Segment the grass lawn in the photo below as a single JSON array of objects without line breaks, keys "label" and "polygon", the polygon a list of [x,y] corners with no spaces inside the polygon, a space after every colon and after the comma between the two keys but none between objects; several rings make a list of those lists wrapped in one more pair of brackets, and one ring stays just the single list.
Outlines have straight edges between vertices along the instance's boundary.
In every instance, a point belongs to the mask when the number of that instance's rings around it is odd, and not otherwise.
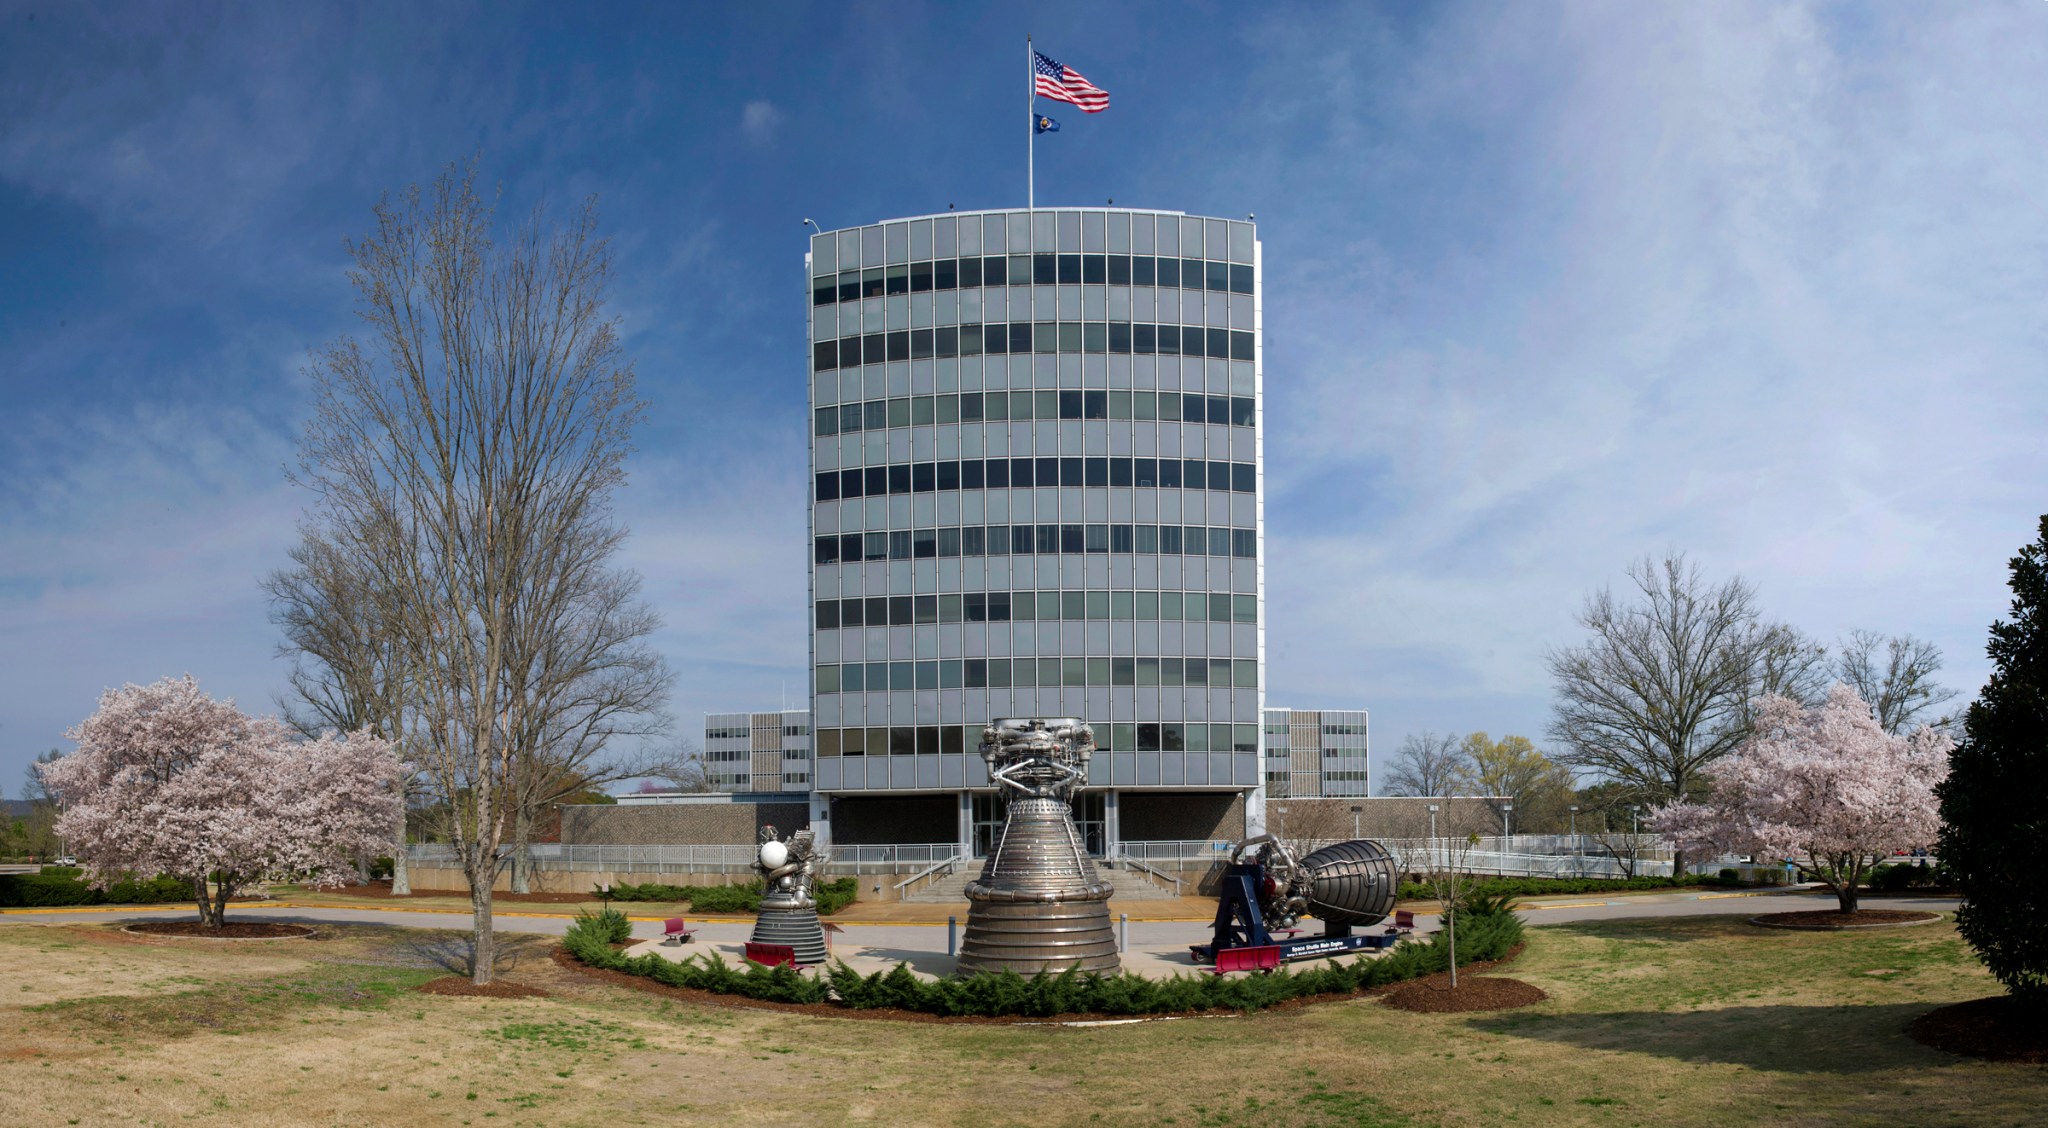
[{"label": "grass lawn", "polygon": [[1903,1025],[1934,1005],[1993,993],[1994,985],[1947,924],[1873,933],[1811,934],[1749,928],[1733,915],[1539,927],[1510,973],[1545,988],[1553,999],[1520,1012],[1451,1016],[1402,1013],[1365,1000],[1262,1015],[1080,1029],[884,1023],[688,1005],[593,983],[551,965],[545,938],[508,936],[508,977],[555,992],[544,1000],[481,1000],[421,995],[408,990],[460,958],[458,936],[399,928],[322,926],[329,939],[213,945],[134,938],[94,925],[0,922],[0,1124],[135,1123],[675,1125],[689,1123],[1275,1126],[1490,1125],[2039,1124],[2048,1070],[1954,1059],[1906,1040]]}]

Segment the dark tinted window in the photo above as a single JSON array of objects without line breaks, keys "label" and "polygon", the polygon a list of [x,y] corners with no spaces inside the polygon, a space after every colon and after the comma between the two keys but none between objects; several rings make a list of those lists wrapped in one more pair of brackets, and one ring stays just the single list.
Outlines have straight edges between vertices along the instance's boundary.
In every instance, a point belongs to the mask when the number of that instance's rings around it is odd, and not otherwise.
[{"label": "dark tinted window", "polygon": [[915,359],[929,359],[933,357],[935,346],[935,334],[933,329],[919,329],[910,332],[910,358]]},{"label": "dark tinted window", "polygon": [[911,467],[907,465],[888,466],[888,492],[893,495],[911,493]]},{"label": "dark tinted window", "polygon": [[817,474],[815,491],[816,501],[833,501],[839,498],[840,477],[838,471],[828,471]]},{"label": "dark tinted window", "polygon": [[889,624],[888,597],[869,597],[865,599],[866,613],[866,625],[871,626],[884,626]]},{"label": "dark tinted window", "polygon": [[1116,487],[1127,487],[1132,485],[1132,460],[1127,458],[1114,458],[1109,460],[1109,485]]},{"label": "dark tinted window", "polygon": [[959,488],[966,490],[982,489],[984,485],[984,463],[980,459],[964,460],[960,463]]},{"label": "dark tinted window", "polygon": [[1181,286],[1188,289],[1201,289],[1203,285],[1203,262],[1198,259],[1181,259]]},{"label": "dark tinted window", "polygon": [[1091,487],[1106,487],[1109,483],[1108,459],[1103,457],[1090,457],[1085,459],[1085,470],[1084,485]]},{"label": "dark tinted window", "polygon": [[883,269],[879,267],[865,269],[862,275],[861,290],[861,297],[878,297],[884,294]]},{"label": "dark tinted window", "polygon": [[1182,475],[1185,488],[1192,490],[1204,489],[1206,484],[1206,463],[1201,460],[1188,459],[1182,462]]},{"label": "dark tinted window", "polygon": [[1229,463],[1222,461],[1210,461],[1209,466],[1209,488],[1218,491],[1229,491],[1231,484],[1231,472]]},{"label": "dark tinted window", "polygon": [[863,346],[862,350],[864,363],[881,363],[886,359],[884,339],[882,334],[876,333],[866,335],[862,338]]},{"label": "dark tinted window", "polygon": [[1182,547],[1181,528],[1176,525],[1159,526],[1159,552],[1168,555],[1180,555]]},{"label": "dark tinted window", "polygon": [[1149,324],[1138,324],[1133,326],[1133,352],[1142,355],[1150,355],[1156,351],[1157,332],[1156,326]]},{"label": "dark tinted window", "polygon": [[837,600],[819,600],[816,605],[816,625],[818,629],[837,629],[839,625],[839,605]]},{"label": "dark tinted window", "polygon": [[1083,393],[1079,391],[1062,391],[1058,393],[1059,399],[1059,416],[1063,419],[1078,419],[1082,417]]},{"label": "dark tinted window", "polygon": [[938,554],[940,558],[949,558],[961,556],[961,544],[960,529],[952,527],[938,529]]},{"label": "dark tinted window", "polygon": [[1059,551],[1068,554],[1079,554],[1085,551],[1083,528],[1080,524],[1068,524],[1058,526],[1059,536]]},{"label": "dark tinted window", "polygon": [[1091,254],[1083,257],[1082,264],[1082,282],[1092,284],[1103,284],[1106,280],[1106,261],[1104,255],[1096,254]]},{"label": "dark tinted window", "polygon": [[1231,468],[1231,487],[1234,492],[1255,492],[1255,466],[1250,463],[1232,463]]},{"label": "dark tinted window", "polygon": [[1141,487],[1154,487],[1160,484],[1157,477],[1157,460],[1153,458],[1136,458],[1134,462],[1134,485]]},{"label": "dark tinted window", "polygon": [[1034,460],[1030,458],[1012,458],[1010,462],[1010,486],[1017,488],[1029,488],[1035,484],[1034,473]]},{"label": "dark tinted window", "polygon": [[1211,358],[1227,359],[1230,354],[1230,333],[1227,329],[1211,328],[1207,330],[1207,355]]},{"label": "dark tinted window", "polygon": [[821,536],[816,539],[814,561],[818,564],[833,564],[839,562],[840,545],[838,536]]},{"label": "dark tinted window", "polygon": [[866,496],[882,496],[888,493],[887,468],[883,467],[869,467],[864,469],[865,479],[865,487],[864,492]]},{"label": "dark tinted window", "polygon": [[884,429],[887,425],[886,419],[887,401],[879,400],[871,400],[862,405],[865,418],[863,428],[867,430],[875,430]]},{"label": "dark tinted window", "polygon": [[1253,290],[1253,268],[1249,265],[1231,265],[1230,270],[1230,288],[1231,292],[1242,294],[1251,294]]},{"label": "dark tinted window", "polygon": [[982,328],[978,325],[965,325],[959,327],[959,352],[961,356],[972,356],[981,355],[983,348]]},{"label": "dark tinted window", "polygon": [[1180,285],[1180,267],[1179,260],[1168,258],[1158,258],[1157,263],[1157,284],[1162,287],[1176,287]]},{"label": "dark tinted window", "polygon": [[1232,397],[1231,402],[1231,425],[1250,426],[1254,425],[1254,400],[1250,397]]},{"label": "dark tinted window", "polygon": [[849,336],[839,340],[839,367],[856,367],[862,363],[862,339],[858,336]]},{"label": "dark tinted window", "polygon": [[919,262],[910,265],[910,288],[912,292],[929,292],[933,287],[934,265],[930,262]]},{"label": "dark tinted window", "polygon": [[998,286],[1006,284],[1006,259],[1002,256],[989,256],[982,259],[982,284],[986,286]]},{"label": "dark tinted window", "polygon": [[[830,436],[838,433],[838,420],[839,414],[836,408],[827,407],[817,409],[815,413],[814,434],[821,436]],[[1078,401],[1076,407],[1078,415]]]},{"label": "dark tinted window", "polygon": [[1181,463],[1176,459],[1160,459],[1158,463],[1159,477],[1158,485],[1162,488],[1178,488],[1182,486]]},{"label": "dark tinted window", "polygon": [[835,369],[838,364],[838,344],[836,340],[828,340],[815,343],[814,348],[814,369],[819,371]]},{"label": "dark tinted window", "polygon": [[859,271],[849,271],[839,274],[838,293],[838,299],[843,302],[859,300],[861,287]]},{"label": "dark tinted window", "polygon": [[889,625],[912,625],[913,615],[913,596],[893,596],[888,598],[889,606]]},{"label": "dark tinted window", "polygon": [[960,464],[956,461],[944,461],[937,463],[937,488],[941,491],[952,491],[960,488]]},{"label": "dark tinted window", "polygon": [[1127,255],[1109,255],[1106,262],[1107,283],[1114,285],[1122,285],[1131,283],[1131,258]]},{"label": "dark tinted window", "polygon": [[1085,528],[1085,551],[1089,553],[1107,553],[1109,549],[1109,527],[1105,524],[1087,524]]},{"label": "dark tinted window", "polygon": [[1083,458],[1068,456],[1059,459],[1059,482],[1060,486],[1076,487],[1084,484]]},{"label": "dark tinted window", "polygon": [[982,283],[982,260],[975,258],[963,258],[958,261],[958,285],[962,288],[979,287]]},{"label": "dark tinted window", "polygon": [[1248,361],[1254,359],[1253,334],[1249,331],[1231,331],[1230,336],[1230,359]]},{"label": "dark tinted window", "polygon": [[862,496],[862,471],[858,469],[850,469],[840,472],[841,480],[840,484],[841,496],[847,498],[857,498]]},{"label": "dark tinted window", "polygon": [[1180,351],[1180,326],[1162,324],[1157,327],[1158,343],[1158,352],[1163,355],[1177,355]]},{"label": "dark tinted window", "polygon": [[1108,325],[1108,351],[1112,353],[1128,354],[1132,352],[1132,327],[1129,323],[1113,322]]},{"label": "dark tinted window", "polygon": [[845,627],[860,627],[865,625],[864,611],[864,601],[857,598],[844,600],[839,602],[841,623]]},{"label": "dark tinted window", "polygon": [[[913,557],[917,559],[935,558],[936,553],[936,539],[934,529],[913,530]],[[935,621],[936,615],[934,603],[933,619],[920,619],[920,621]],[[934,596],[919,596],[919,600],[931,599],[936,600]]]},{"label": "dark tinted window", "polygon": [[1036,483],[1039,487],[1053,487],[1060,484],[1059,458],[1047,456],[1035,459]]},{"label": "dark tinted window", "polygon": [[910,351],[909,332],[904,330],[890,332],[886,334],[887,344],[887,359],[891,361],[908,360]]},{"label": "dark tinted window", "polygon": [[1062,254],[1057,257],[1057,281],[1062,284],[1077,284],[1081,282],[1081,256],[1076,254]]},{"label": "dark tinted window", "polygon": [[1156,278],[1154,259],[1150,256],[1134,256],[1132,260],[1132,275],[1131,280],[1133,285],[1154,285]]},{"label": "dark tinted window", "polygon": [[909,290],[908,264],[897,264],[885,267],[885,293],[891,295],[906,294]]},{"label": "dark tinted window", "polygon": [[1101,353],[1107,351],[1106,324],[1098,322],[1087,322],[1082,327],[1081,347],[1084,352]]},{"label": "dark tinted window", "polygon": [[1203,396],[1192,394],[1182,395],[1181,422],[1200,423],[1205,420],[1205,402]]},{"label": "dark tinted window", "polygon": [[1031,322],[1011,322],[1008,329],[1009,353],[1028,353],[1032,351],[1033,337]]},{"label": "dark tinted window", "polygon": [[986,530],[979,525],[966,527],[961,530],[962,539],[961,554],[968,556],[977,556],[984,555],[986,548]]},{"label": "dark tinted window", "polygon": [[1082,417],[1086,419],[1108,419],[1108,393],[1104,391],[1088,391],[1083,393],[1083,410]]},{"label": "dark tinted window", "polygon": [[933,463],[916,463],[911,466],[912,476],[912,491],[918,493],[934,492],[936,480],[936,471]]},{"label": "dark tinted window", "polygon": [[1048,253],[1032,255],[1032,281],[1036,284],[1044,285],[1055,284],[1057,275],[1056,256]]},{"label": "dark tinted window", "polygon": [[1110,526],[1111,538],[1111,551],[1117,553],[1131,553],[1134,549],[1134,526],[1127,524],[1118,524]]},{"label": "dark tinted window", "polygon": [[1010,483],[1010,463],[1004,459],[989,459],[986,464],[986,488],[1007,488]]},{"label": "dark tinted window", "polygon": [[1230,270],[1227,263],[1209,260],[1206,264],[1206,289],[1212,291],[1228,291],[1230,282],[1229,276]]}]

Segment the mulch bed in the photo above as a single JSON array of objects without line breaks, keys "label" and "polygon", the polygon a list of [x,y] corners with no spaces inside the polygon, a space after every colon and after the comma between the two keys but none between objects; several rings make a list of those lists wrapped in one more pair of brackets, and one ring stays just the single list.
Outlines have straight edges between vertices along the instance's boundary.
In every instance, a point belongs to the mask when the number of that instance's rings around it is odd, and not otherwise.
[{"label": "mulch bed", "polygon": [[1893,927],[1926,923],[1941,919],[1941,914],[1928,911],[1860,909],[1846,914],[1838,910],[1818,910],[1772,913],[1751,918],[1749,923],[1764,927],[1800,930],[1837,930],[1878,927]]},{"label": "mulch bed", "polygon": [[[565,947],[558,945],[551,954],[552,961],[563,969],[616,986],[709,1006],[777,1011],[820,1017],[922,1023],[1000,1025],[1147,1021],[1193,1017],[1238,1017],[1244,1012],[1225,1008],[1157,1015],[1108,1015],[1096,1013],[1078,1013],[1049,1016],[947,1016],[889,1008],[856,1009],[832,1003],[802,1004],[769,1001],[663,984],[648,978],[621,971],[591,967],[576,959]],[[1263,1008],[1259,1013],[1282,1012],[1325,1003],[1385,996],[1429,980],[1425,979],[1395,984],[1364,991],[1297,997]],[[1497,967],[1518,957],[1526,945],[1517,945],[1500,960],[1475,962],[1461,969],[1461,977]],[[1539,999],[1548,997],[1534,987]]]},{"label": "mulch bed", "polygon": [[431,980],[416,987],[419,992],[443,996],[502,998],[520,998],[547,997],[549,992],[536,988],[503,980],[495,980],[483,985],[476,985],[466,978],[458,976],[448,976]]},{"label": "mulch bed", "polygon": [[2048,1066],[2048,1018],[2025,1010],[2008,994],[1943,1006],[1914,1020],[1907,1028],[1908,1035],[1925,1045],[1954,1054],[2000,1061]]},{"label": "mulch bed", "polygon": [[218,928],[212,928],[197,920],[139,922],[127,925],[123,931],[142,934],[213,939],[301,939],[313,937],[315,930],[309,926],[293,924],[241,921],[228,921]]},{"label": "mulch bed", "polygon": [[1408,1011],[1428,1013],[1454,1013],[1504,1010],[1533,1004],[1548,999],[1547,993],[1531,984],[1513,978],[1475,976],[1463,970],[1455,990],[1451,986],[1448,973],[1441,973],[1399,985],[1384,996],[1386,1005]]}]

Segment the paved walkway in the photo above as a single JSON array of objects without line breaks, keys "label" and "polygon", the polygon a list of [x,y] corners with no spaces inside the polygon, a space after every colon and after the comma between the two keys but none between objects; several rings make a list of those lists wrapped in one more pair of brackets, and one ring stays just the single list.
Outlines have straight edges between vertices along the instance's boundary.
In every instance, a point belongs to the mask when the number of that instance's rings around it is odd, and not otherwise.
[{"label": "paved walkway", "polygon": [[[1682,892],[1601,897],[1530,899],[1520,905],[1530,925],[1541,926],[1593,920],[1762,913],[1835,907],[1831,894],[1799,891],[1716,893]],[[948,953],[948,914],[964,929],[967,914],[965,903],[910,906],[920,919],[870,920],[835,918],[834,954],[862,972],[884,970],[900,961],[924,975],[951,975],[955,963]],[[1120,908],[1129,915],[1125,967],[1151,976],[1192,970],[1187,945],[1207,941],[1214,901],[1183,897],[1175,902],[1134,902]],[[336,907],[285,902],[233,904],[230,916],[311,923],[343,923],[468,930],[473,926],[470,913],[425,911],[396,906]],[[688,917],[699,936],[687,946],[663,947],[652,942],[663,934],[660,918],[634,915],[634,936],[646,942],[632,950],[676,957],[715,951],[738,963],[753,917]],[[187,904],[155,908],[12,909],[0,911],[0,922],[42,923],[103,922],[191,917],[195,910]],[[493,913],[499,931],[562,935],[572,919],[564,914],[514,911]],[[1865,902],[1869,907],[1954,911],[1954,898],[1886,898]],[[1436,914],[1417,913],[1417,932],[1425,935],[1438,927]],[[1139,914],[1146,908],[1172,910],[1182,915],[1166,918]]]}]

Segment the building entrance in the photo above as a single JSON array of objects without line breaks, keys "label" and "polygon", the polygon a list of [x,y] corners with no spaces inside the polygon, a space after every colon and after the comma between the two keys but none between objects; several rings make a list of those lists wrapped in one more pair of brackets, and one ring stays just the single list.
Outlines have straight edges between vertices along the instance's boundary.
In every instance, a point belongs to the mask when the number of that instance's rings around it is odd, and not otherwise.
[{"label": "building entrance", "polygon": [[[997,837],[1001,832],[1007,809],[1006,801],[999,793],[978,793],[971,794],[972,857],[985,858],[993,851]],[[1085,791],[1074,799],[1074,820],[1083,838],[1086,850],[1091,856],[1100,857],[1105,853],[1107,838],[1106,791]]]}]

